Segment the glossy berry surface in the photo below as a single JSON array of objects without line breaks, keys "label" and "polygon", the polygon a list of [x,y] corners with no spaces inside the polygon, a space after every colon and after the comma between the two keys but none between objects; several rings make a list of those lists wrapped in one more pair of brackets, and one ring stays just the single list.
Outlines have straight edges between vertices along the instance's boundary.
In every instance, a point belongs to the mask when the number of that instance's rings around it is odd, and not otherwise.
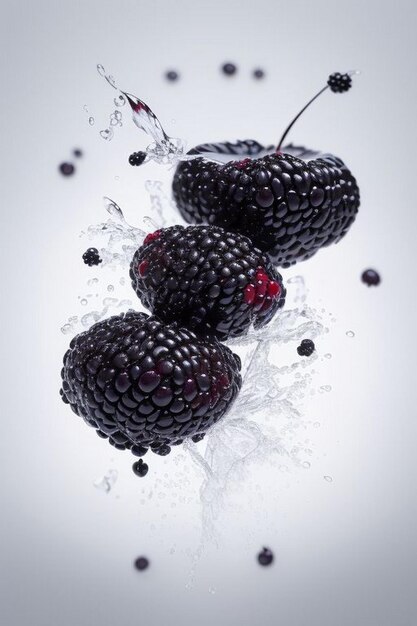
[{"label": "glossy berry surface", "polygon": [[66,176],[70,176],[74,174],[75,172],[75,166],[71,163],[65,162],[60,164],[59,169],[62,175]]},{"label": "glossy berry surface", "polygon": [[362,281],[363,282],[368,286],[376,286],[380,284],[381,280],[381,278],[378,272],[372,269],[368,269],[363,272],[361,277]]},{"label": "glossy berry surface", "polygon": [[348,74],[342,74],[337,72],[330,75],[327,83],[331,90],[335,93],[342,93],[347,91],[351,88],[352,82],[352,77]]},{"label": "glossy berry surface", "polygon": [[89,266],[96,266],[102,263],[102,259],[100,257],[99,252],[97,248],[92,247],[87,249],[85,253],[82,256],[84,263]]},{"label": "glossy berry surface", "polygon": [[137,570],[142,571],[148,568],[149,566],[149,562],[148,558],[141,556],[143,557],[139,557],[135,560],[134,565]]},{"label": "glossy berry surface", "polygon": [[[202,158],[179,163],[174,176],[173,185],[174,197],[180,212],[186,221],[193,223],[206,223],[220,226],[231,232],[238,232],[250,238],[255,246],[267,254],[274,264],[286,267],[311,257],[321,248],[337,242],[346,234],[355,219],[359,205],[359,190],[355,179],[341,160],[333,155],[323,154],[300,147],[288,145],[277,154],[272,147],[266,148],[252,139],[233,143],[202,144],[191,150],[189,154],[201,154]],[[220,163],[214,158],[227,159],[228,163]]]},{"label": "glossy berry surface", "polygon": [[146,153],[142,151],[132,153],[129,157],[129,164],[133,166],[140,166],[145,161],[146,157]]},{"label": "glossy berry surface", "polygon": [[252,323],[256,328],[267,324],[285,301],[285,291],[281,276],[263,253],[256,249],[248,238],[238,234],[231,234],[219,227],[199,225],[186,227],[178,226],[161,229],[148,235],[134,256],[130,268],[130,274],[133,288],[145,307],[165,321],[169,322],[176,321],[200,334],[212,334],[221,340],[246,334]]},{"label": "glossy berry surface", "polygon": [[184,438],[202,434],[222,417],[237,395],[241,386],[240,359],[219,342],[197,338],[194,333],[175,324],[165,325],[156,317],[131,311],[99,322],[73,339],[64,357],[61,394],[63,401],[71,406],[72,410],[97,431],[100,436],[108,437],[111,444],[120,449],[133,448],[135,454],[149,447],[157,454],[164,455],[170,453],[170,446],[182,443]]},{"label": "glossy berry surface", "polygon": [[297,351],[300,356],[304,356],[308,357],[312,355],[315,350],[315,345],[313,341],[309,339],[305,339],[303,340],[302,340],[300,345],[297,347]]},{"label": "glossy berry surface", "polygon": [[144,460],[140,459],[132,465],[133,472],[138,476],[141,477],[145,477],[148,472],[149,468],[147,464],[142,461]]},{"label": "glossy berry surface", "polygon": [[262,551],[259,553],[257,558],[260,565],[264,566],[268,566],[271,565],[274,559],[274,555],[270,549],[264,547]]},{"label": "glossy berry surface", "polygon": [[230,76],[234,75],[237,71],[237,68],[235,64],[229,62],[222,65],[222,71],[225,75]]}]

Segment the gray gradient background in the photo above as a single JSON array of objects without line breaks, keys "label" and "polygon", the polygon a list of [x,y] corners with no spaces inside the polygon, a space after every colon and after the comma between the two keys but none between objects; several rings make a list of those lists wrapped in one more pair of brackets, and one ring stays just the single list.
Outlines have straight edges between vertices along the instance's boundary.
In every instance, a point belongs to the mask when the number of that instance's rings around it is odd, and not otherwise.
[{"label": "gray gradient background", "polygon": [[[5,626],[89,626],[187,624],[318,626],[411,626],[417,623],[415,475],[416,471],[415,358],[411,357],[415,335],[415,101],[416,15],[414,2],[237,1],[184,2],[121,1],[23,2],[18,0],[1,6],[2,156],[2,362],[0,623]],[[363,196],[359,218],[346,240],[284,276],[303,272],[313,301],[334,314],[338,321],[320,344],[320,353],[333,352],[332,361],[319,360],[317,384],[331,384],[334,390],[305,405],[305,415],[322,423],[314,434],[314,457],[310,471],[274,472],[268,465],[250,468],[221,521],[223,532],[218,548],[211,546],[190,575],[192,555],[199,543],[199,474],[191,469],[189,483],[181,485],[183,500],[170,501],[170,487],[159,483],[148,500],[154,480],[179,471],[174,457],[154,461],[147,485],[132,475],[130,455],[114,451],[71,415],[58,398],[60,360],[68,340],[58,329],[73,311],[87,275],[78,258],[84,246],[77,235],[86,225],[103,219],[102,195],[116,198],[132,222],[145,214],[150,203],[143,184],[146,177],[168,180],[170,175],[151,165],[145,174],[126,165],[127,154],[147,143],[131,126],[123,128],[108,145],[97,136],[111,108],[112,93],[94,71],[98,61],[117,77],[119,84],[150,102],[172,135],[187,137],[190,143],[240,137],[273,142],[289,119],[332,71],[359,68],[364,72],[346,96],[325,95],[298,124],[291,139],[341,155],[357,175]],[[62,179],[55,168],[77,145],[86,151],[75,178]],[[110,495],[99,493],[91,484],[110,467],[118,468],[119,479]],[[273,547],[277,558],[273,569],[259,569],[252,557],[264,543]],[[379,268],[384,279],[379,289],[368,290],[358,278],[368,265]],[[239,63],[240,75],[229,82],[216,71],[221,62],[230,59]],[[131,559],[140,552],[151,556],[152,568],[141,576],[132,571]],[[183,74],[177,85],[165,84],[160,74],[171,65]],[[268,79],[255,84],[248,73],[258,65],[266,68]],[[89,128],[84,103],[97,116],[97,126]],[[355,339],[345,337],[348,329],[355,330]]]}]

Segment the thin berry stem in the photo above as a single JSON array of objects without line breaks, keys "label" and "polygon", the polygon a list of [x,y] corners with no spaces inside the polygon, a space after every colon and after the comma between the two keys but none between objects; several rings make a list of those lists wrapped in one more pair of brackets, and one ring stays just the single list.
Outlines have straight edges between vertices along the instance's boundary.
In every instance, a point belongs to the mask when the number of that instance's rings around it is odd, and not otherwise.
[{"label": "thin berry stem", "polygon": [[327,85],[319,91],[301,110],[292,121],[286,129],[283,134],[280,140],[277,148],[277,152],[279,152],[282,145],[286,137],[291,129],[295,123],[307,108],[326,90],[330,87]]}]

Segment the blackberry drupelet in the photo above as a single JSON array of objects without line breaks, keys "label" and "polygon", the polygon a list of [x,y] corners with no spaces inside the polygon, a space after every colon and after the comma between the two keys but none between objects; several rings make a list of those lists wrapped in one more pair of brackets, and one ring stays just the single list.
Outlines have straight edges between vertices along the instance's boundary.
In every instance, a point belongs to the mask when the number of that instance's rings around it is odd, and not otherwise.
[{"label": "blackberry drupelet", "polygon": [[[341,160],[337,157],[290,145],[275,153],[272,146],[266,148],[252,139],[235,143],[202,144],[191,150],[189,154],[201,154],[201,158],[178,163],[173,181],[174,197],[181,214],[187,222],[214,224],[232,232],[238,232],[250,238],[255,246],[267,254],[274,264],[285,267],[311,257],[321,248],[337,242],[346,234],[355,219],[359,204],[359,190],[355,179]],[[229,159],[228,163],[220,163],[221,159]]]},{"label": "blackberry drupelet", "polygon": [[368,269],[363,272],[361,278],[363,283],[364,282],[368,287],[371,286],[377,286],[381,282],[381,278],[378,272],[372,269]]},{"label": "blackberry drupelet", "polygon": [[99,252],[97,248],[92,247],[87,249],[85,253],[82,256],[84,263],[89,266],[96,266],[102,263],[102,259],[100,257]]},{"label": "blackberry drupelet", "polygon": [[252,323],[257,328],[267,324],[285,301],[285,292],[281,276],[271,264],[265,255],[255,248],[247,237],[237,234],[231,234],[219,227],[202,225],[185,227],[177,226],[161,229],[146,236],[143,244],[135,253],[130,268],[130,274],[133,288],[145,307],[166,322],[176,321],[199,334],[212,334],[221,339],[239,336],[247,332]]},{"label": "blackberry drupelet", "polygon": [[347,91],[351,88],[352,84],[352,80],[351,76],[347,73],[343,74],[337,72],[330,75],[327,83],[331,90],[335,93],[342,93]]},{"label": "blackberry drupelet", "polygon": [[268,566],[272,564],[274,557],[273,552],[269,549],[265,547],[264,547],[262,551],[258,554],[257,558],[260,565],[264,566]]},{"label": "blackberry drupelet", "polygon": [[315,345],[313,341],[309,339],[305,339],[303,340],[302,340],[300,345],[297,347],[297,351],[300,356],[304,356],[308,357],[312,355],[315,350]]},{"label": "blackberry drupelet", "polygon": [[132,153],[129,157],[129,164],[133,166],[140,166],[145,161],[146,157],[146,153],[142,151]]},{"label": "blackberry drupelet", "polygon": [[238,394],[241,384],[240,359],[225,346],[216,341],[197,338],[194,333],[175,324],[165,325],[156,317],[130,311],[97,323],[73,339],[64,357],[61,394],[63,401],[71,406],[72,410],[117,448],[141,453],[149,447],[157,454],[168,454],[171,445],[180,444],[187,437],[202,435],[223,416]]},{"label": "blackberry drupelet", "polygon": [[146,476],[148,472],[149,468],[147,464],[140,458],[137,462],[134,463],[132,467],[133,471],[137,476],[142,477]]}]

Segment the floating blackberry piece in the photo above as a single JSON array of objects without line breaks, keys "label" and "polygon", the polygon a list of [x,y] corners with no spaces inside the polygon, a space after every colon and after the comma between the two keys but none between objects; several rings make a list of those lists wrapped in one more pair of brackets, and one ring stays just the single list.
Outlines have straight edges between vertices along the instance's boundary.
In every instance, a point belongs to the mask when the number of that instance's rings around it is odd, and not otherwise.
[{"label": "floating blackberry piece", "polygon": [[137,570],[142,571],[148,568],[149,566],[149,560],[145,557],[141,556],[143,557],[139,557],[135,560],[134,565]]},{"label": "floating blackberry piece", "polygon": [[368,287],[371,286],[376,286],[380,284],[381,280],[380,275],[376,271],[372,269],[368,269],[363,272],[361,278],[363,283],[364,282]]},{"label": "floating blackberry piece", "polygon": [[140,151],[132,153],[129,157],[129,161],[130,165],[135,166],[139,166],[143,164],[147,156],[146,152]]},{"label": "floating blackberry piece", "polygon": [[237,68],[235,64],[229,62],[222,65],[222,71],[225,75],[230,76],[234,75],[237,72]]},{"label": "floating blackberry piece", "polygon": [[300,356],[304,356],[308,357],[312,355],[315,350],[315,345],[313,341],[309,339],[305,339],[303,340],[302,340],[300,345],[297,347],[297,351]]},{"label": "floating blackberry piece", "polygon": [[263,79],[265,75],[265,73],[262,69],[258,68],[253,71],[253,76],[254,78],[260,80],[258,79]]},{"label": "floating blackberry piece", "polygon": [[99,252],[97,248],[92,247],[87,249],[85,253],[82,256],[84,263],[89,266],[96,266],[102,263],[102,259],[100,257]]},{"label": "floating blackberry piece", "polygon": [[264,566],[268,566],[272,564],[274,557],[273,552],[269,549],[264,547],[262,551],[259,553],[257,558],[260,565]]},{"label": "floating blackberry piece", "polygon": [[173,82],[178,80],[179,76],[177,72],[173,70],[172,70],[165,72],[165,76],[167,80]]},{"label": "floating blackberry piece", "polygon": [[157,318],[131,311],[99,322],[73,339],[64,358],[61,395],[64,402],[70,405],[73,411],[99,432],[99,436],[108,436],[110,443],[119,449],[131,449],[135,454],[149,447],[157,454],[166,455],[170,450],[170,446],[179,444],[187,437],[203,434],[224,415],[238,394],[241,385],[240,360],[225,346],[216,341],[197,338],[194,333],[175,324],[165,325]]},{"label": "floating blackberry piece", "polygon": [[74,174],[75,170],[75,166],[71,163],[65,162],[60,164],[59,169],[62,175],[66,176],[70,176]]},{"label": "floating blackberry piece", "polygon": [[82,150],[78,149],[74,149],[73,151],[73,155],[77,158],[81,158],[83,155],[83,154]]},{"label": "floating blackberry piece", "polygon": [[248,238],[238,234],[232,235],[218,226],[175,226],[159,230],[146,236],[143,244],[135,253],[130,268],[130,274],[133,288],[145,307],[165,321],[170,322],[176,321],[199,334],[213,334],[220,340],[245,334],[252,323],[257,328],[267,324],[285,301],[285,292],[281,276],[271,264],[266,256],[254,247]]},{"label": "floating blackberry piece", "polygon": [[138,461],[134,463],[132,467],[133,471],[137,476],[142,477],[146,476],[148,472],[149,468],[147,464],[141,459],[138,460]]},{"label": "floating blackberry piece", "polygon": [[358,186],[350,171],[338,157],[291,145],[281,149],[281,145],[294,123],[305,109],[322,93],[330,88],[327,84],[302,110],[294,119],[284,133],[277,149],[272,146],[265,147],[253,140],[200,145],[190,151],[189,155],[201,155],[201,158],[180,162],[177,166],[173,181],[174,198],[182,215],[187,222],[212,224],[250,237],[256,247],[268,254],[274,264],[286,267],[311,257],[321,248],[337,242],[346,234],[355,219],[360,202]]}]

